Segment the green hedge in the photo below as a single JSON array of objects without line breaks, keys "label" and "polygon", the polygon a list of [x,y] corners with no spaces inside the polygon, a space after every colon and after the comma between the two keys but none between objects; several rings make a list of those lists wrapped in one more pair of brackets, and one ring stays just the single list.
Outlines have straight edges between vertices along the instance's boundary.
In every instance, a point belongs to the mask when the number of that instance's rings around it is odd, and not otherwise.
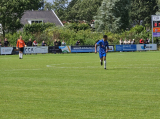
[{"label": "green hedge", "polygon": [[76,32],[80,30],[86,30],[90,29],[90,26],[88,24],[84,23],[69,23],[65,24],[65,27],[68,29],[76,31]]},{"label": "green hedge", "polygon": [[27,33],[31,33],[34,34],[40,32],[42,32],[46,29],[50,27],[54,27],[56,25],[52,23],[34,23],[32,24],[27,24],[23,27],[23,31]]},{"label": "green hedge", "polygon": [[6,34],[6,37],[12,46],[16,46],[16,43],[20,36],[21,35],[24,41],[27,42],[28,42],[31,37],[32,40],[35,39],[35,36],[29,33],[23,32],[18,32],[16,33],[12,34],[14,35],[10,34]]},{"label": "green hedge", "polygon": [[[6,36],[9,40],[11,44],[15,46],[16,42],[20,35],[22,35],[26,43],[31,37],[32,41],[36,39],[38,42],[40,46],[43,40],[48,44],[46,45],[52,46],[55,39],[59,39],[62,41],[64,40],[67,44],[68,45],[75,45],[78,40],[80,40],[82,46],[83,45],[94,45],[96,41],[102,39],[103,35],[104,34],[108,35],[108,38],[109,44],[119,44],[119,40],[121,37],[123,41],[126,37],[127,40],[132,39],[130,40],[135,39],[136,43],[139,43],[139,41],[142,37],[145,40],[147,38],[151,39],[151,31],[149,32],[147,32],[143,26],[138,26],[138,25],[134,27],[128,31],[124,31],[121,33],[117,33],[117,34],[109,32],[92,32],[90,28],[88,29],[86,24],[81,25],[81,26],[86,25],[85,28],[85,30],[83,30],[83,27],[79,28],[77,32],[77,29],[76,31],[74,25],[77,25],[75,24],[71,24],[72,27],[71,28],[67,25],[63,26],[65,27],[56,26],[56,27],[49,24],[44,24],[46,25],[45,29],[43,26],[43,30],[40,31],[36,30],[36,31],[32,29],[34,29],[38,29],[36,28],[40,27],[40,24],[34,24],[29,27],[26,24],[25,29],[23,32],[18,32],[12,35],[11,34],[7,34]],[[35,28],[31,29],[33,28],[31,27],[36,26]],[[157,38],[154,38],[154,42],[156,39]],[[78,23],[77,26],[79,25]],[[28,28],[29,30],[26,29]]]}]

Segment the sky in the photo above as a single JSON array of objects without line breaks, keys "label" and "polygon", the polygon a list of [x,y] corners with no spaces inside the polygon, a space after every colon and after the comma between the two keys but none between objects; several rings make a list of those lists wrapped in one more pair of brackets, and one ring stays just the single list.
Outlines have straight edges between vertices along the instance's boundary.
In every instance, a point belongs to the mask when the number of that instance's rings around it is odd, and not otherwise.
[{"label": "sky", "polygon": [[46,0],[47,2],[51,2],[52,4],[53,0]]}]

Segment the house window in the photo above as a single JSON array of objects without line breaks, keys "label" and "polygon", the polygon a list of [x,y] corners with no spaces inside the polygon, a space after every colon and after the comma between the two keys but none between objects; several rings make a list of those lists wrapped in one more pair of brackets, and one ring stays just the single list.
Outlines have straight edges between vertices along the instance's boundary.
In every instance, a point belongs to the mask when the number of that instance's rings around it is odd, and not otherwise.
[{"label": "house window", "polygon": [[41,20],[32,20],[31,23],[43,23],[43,21]]}]

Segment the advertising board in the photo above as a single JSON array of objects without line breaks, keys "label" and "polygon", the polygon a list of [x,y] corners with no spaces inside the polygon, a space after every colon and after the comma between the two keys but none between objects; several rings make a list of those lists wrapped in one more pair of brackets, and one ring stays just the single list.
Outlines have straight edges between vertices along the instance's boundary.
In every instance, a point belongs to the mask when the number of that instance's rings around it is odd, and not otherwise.
[{"label": "advertising board", "polygon": [[95,46],[71,46],[71,52],[73,53],[84,52],[82,53],[87,52],[94,52],[95,50]]},{"label": "advertising board", "polygon": [[135,45],[116,45],[116,51],[136,51],[137,50],[137,46]]},{"label": "advertising board", "polygon": [[12,54],[13,48],[14,47],[1,47],[1,55],[4,54]]},{"label": "advertising board", "polygon": [[59,46],[59,50],[60,48],[62,51],[62,53],[71,53],[71,46]]},{"label": "advertising board", "polygon": [[48,53],[48,47],[46,46],[40,46],[38,47],[25,47],[24,50],[24,54],[30,54],[43,53]]},{"label": "advertising board", "polygon": [[[95,46],[94,45],[92,46],[71,46],[71,52],[74,52],[72,53],[77,52],[75,53],[82,52],[86,52],[84,53],[91,52],[95,52]],[[109,45],[109,51],[114,51],[114,45]],[[97,52],[99,52],[99,46],[97,46]]]},{"label": "advertising board", "polygon": [[[109,45],[109,50],[107,51],[112,52],[114,51],[114,45]],[[97,48],[97,52],[99,52],[99,45]]]},{"label": "advertising board", "polygon": [[137,44],[137,51],[141,51],[146,50],[144,51],[151,50],[157,50],[157,44]]}]

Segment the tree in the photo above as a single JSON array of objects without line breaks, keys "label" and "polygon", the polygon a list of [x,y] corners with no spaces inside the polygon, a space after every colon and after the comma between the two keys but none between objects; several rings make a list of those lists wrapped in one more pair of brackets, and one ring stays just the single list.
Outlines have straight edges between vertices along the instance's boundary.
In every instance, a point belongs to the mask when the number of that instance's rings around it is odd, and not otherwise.
[{"label": "tree", "polygon": [[49,2],[46,2],[45,0],[44,6],[44,10],[52,10],[53,6],[53,4]]},{"label": "tree", "polygon": [[37,10],[42,8],[43,10],[44,0],[20,0],[23,1],[24,5],[25,6],[23,6],[25,10]]},{"label": "tree", "polygon": [[77,0],[71,0],[71,1],[67,7],[66,12],[66,20],[75,20],[76,18],[77,13],[74,11],[73,11],[72,7],[73,9],[74,5],[79,1]]},{"label": "tree", "polygon": [[93,16],[95,16],[97,12],[97,9],[100,7],[102,0],[72,0],[69,5],[68,7],[69,9],[67,16],[69,17],[66,19],[70,20],[74,20],[76,19],[81,20],[85,20],[89,22],[92,20],[93,20]]},{"label": "tree", "polygon": [[65,13],[67,12],[65,12],[67,8],[69,2],[67,1],[69,0],[53,0],[53,7],[52,7],[55,12],[60,19],[63,20],[65,19]]},{"label": "tree", "polygon": [[123,28],[124,30],[128,27],[129,23],[128,7],[129,3],[128,0],[103,0],[101,7],[98,9],[98,13],[97,14],[94,18],[95,18],[95,27],[97,31],[100,31],[107,30],[111,32],[118,32],[122,30]]},{"label": "tree", "polygon": [[[21,17],[22,17],[25,10],[36,9],[38,9],[39,8],[41,4],[40,0],[6,0],[8,1],[4,0],[1,0],[0,5],[0,23],[2,24],[3,36],[4,38],[5,36],[5,32],[11,32],[13,33],[22,27],[22,24],[20,22]],[[34,5],[35,3],[35,7]]]},{"label": "tree", "polygon": [[158,0],[157,4],[158,8],[158,12],[157,10],[156,15],[160,15],[160,0]]},{"label": "tree", "polygon": [[151,15],[155,15],[155,14],[158,10],[158,1],[156,0],[133,0],[131,1],[130,10],[130,14],[129,12],[130,16],[130,20],[133,22],[136,22],[136,24],[140,25],[140,22],[143,21],[143,24],[150,24],[151,22]]}]

